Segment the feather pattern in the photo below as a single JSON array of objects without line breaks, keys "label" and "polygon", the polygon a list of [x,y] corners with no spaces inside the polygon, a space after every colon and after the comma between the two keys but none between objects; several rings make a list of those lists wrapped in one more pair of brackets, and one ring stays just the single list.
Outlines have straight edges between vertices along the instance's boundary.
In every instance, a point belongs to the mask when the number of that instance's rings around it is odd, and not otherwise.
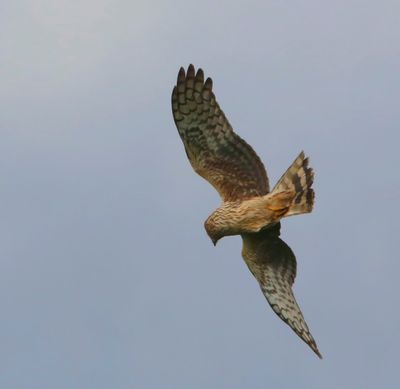
[{"label": "feather pattern", "polygon": [[321,358],[322,357],[313,338],[294,296],[292,288],[296,275],[297,264],[295,255],[288,245],[279,238],[279,229],[279,225],[255,234],[242,234],[243,244],[242,255],[251,272],[257,280],[263,293],[274,312],[286,323],[287,323],[300,338],[309,345],[312,350]]},{"label": "feather pattern", "polygon": [[224,201],[232,201],[245,199],[266,194],[269,190],[268,178],[263,164],[251,146],[249,145],[235,133],[217,102],[212,89],[212,81],[209,77],[204,83],[204,72],[200,69],[195,73],[194,67],[190,64],[186,74],[182,67],[179,72],[177,82],[172,94],[172,108],[174,120],[181,138],[184,144],[187,155],[194,170],[214,186]]}]

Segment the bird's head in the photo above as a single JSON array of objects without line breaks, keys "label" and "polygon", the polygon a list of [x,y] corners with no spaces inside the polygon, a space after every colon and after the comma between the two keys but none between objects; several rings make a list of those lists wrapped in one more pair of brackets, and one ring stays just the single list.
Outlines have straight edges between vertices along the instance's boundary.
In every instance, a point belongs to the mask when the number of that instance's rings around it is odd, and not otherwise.
[{"label": "bird's head", "polygon": [[217,243],[224,235],[222,233],[221,229],[217,227],[217,226],[213,221],[211,217],[209,217],[206,221],[204,225],[207,233],[211,240],[215,247]]}]

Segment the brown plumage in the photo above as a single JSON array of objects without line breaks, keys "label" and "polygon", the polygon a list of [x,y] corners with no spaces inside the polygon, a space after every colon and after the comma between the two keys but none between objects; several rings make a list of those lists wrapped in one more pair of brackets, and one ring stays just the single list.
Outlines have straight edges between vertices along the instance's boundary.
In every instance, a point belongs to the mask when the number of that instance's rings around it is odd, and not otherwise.
[{"label": "brown plumage", "polygon": [[200,69],[196,72],[191,64],[186,73],[182,67],[179,72],[177,82],[172,93],[172,108],[174,119],[191,165],[195,171],[213,185],[222,198],[222,205],[212,213],[205,223],[206,230],[214,244],[222,237],[232,235],[241,235],[243,240],[242,255],[250,270],[259,283],[262,291],[273,309],[311,348],[321,358],[319,351],[293,295],[292,287],[296,274],[296,259],[290,247],[280,239],[280,219],[288,216],[311,212],[314,204],[313,173],[303,152],[299,155],[270,192],[268,178],[263,164],[253,149],[235,133],[218,104],[212,89],[212,81],[209,77],[204,83],[204,72]]}]

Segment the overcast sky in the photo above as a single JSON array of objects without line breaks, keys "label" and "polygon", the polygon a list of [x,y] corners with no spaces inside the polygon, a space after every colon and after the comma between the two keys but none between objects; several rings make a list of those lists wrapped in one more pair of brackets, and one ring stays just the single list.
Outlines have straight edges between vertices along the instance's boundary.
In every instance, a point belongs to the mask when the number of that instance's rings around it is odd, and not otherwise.
[{"label": "overcast sky", "polygon": [[[0,387],[5,389],[212,388],[316,388],[399,388],[399,226],[400,176],[399,172],[400,30],[400,1],[217,1],[28,0],[0,2]],[[315,173],[316,208],[312,214],[289,218],[282,224],[282,237],[296,253],[299,267],[294,291],[323,356],[322,361],[273,313],[241,258],[241,238],[224,238],[215,249],[203,229],[203,222],[220,201],[214,189],[192,171],[172,119],[169,97],[180,66],[191,64],[201,68],[212,78],[219,103],[237,132],[253,146],[266,165],[272,185],[303,148],[310,157]]]}]

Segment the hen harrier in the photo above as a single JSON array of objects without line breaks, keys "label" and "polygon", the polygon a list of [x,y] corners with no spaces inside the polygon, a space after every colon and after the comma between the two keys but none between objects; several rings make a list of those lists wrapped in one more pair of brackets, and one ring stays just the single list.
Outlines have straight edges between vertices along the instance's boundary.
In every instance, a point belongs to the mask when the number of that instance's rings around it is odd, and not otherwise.
[{"label": "hen harrier", "polygon": [[189,161],[196,172],[214,186],[222,198],[222,205],[209,216],[205,223],[205,228],[214,245],[224,236],[241,235],[243,242],[242,255],[249,269],[259,283],[262,291],[275,313],[294,330],[299,337],[308,344],[317,355],[322,358],[293,294],[292,287],[296,274],[296,258],[289,246],[280,239],[280,218],[311,212],[314,200],[313,181],[313,171],[308,165],[308,158],[301,152],[270,193],[266,171],[260,159],[252,148],[234,132],[223,112],[220,108],[212,91],[212,81],[209,77],[204,83],[204,72],[200,69],[196,72],[191,64],[186,73],[182,67],[179,72],[176,85],[172,93],[172,108],[174,120],[185,148]]}]

